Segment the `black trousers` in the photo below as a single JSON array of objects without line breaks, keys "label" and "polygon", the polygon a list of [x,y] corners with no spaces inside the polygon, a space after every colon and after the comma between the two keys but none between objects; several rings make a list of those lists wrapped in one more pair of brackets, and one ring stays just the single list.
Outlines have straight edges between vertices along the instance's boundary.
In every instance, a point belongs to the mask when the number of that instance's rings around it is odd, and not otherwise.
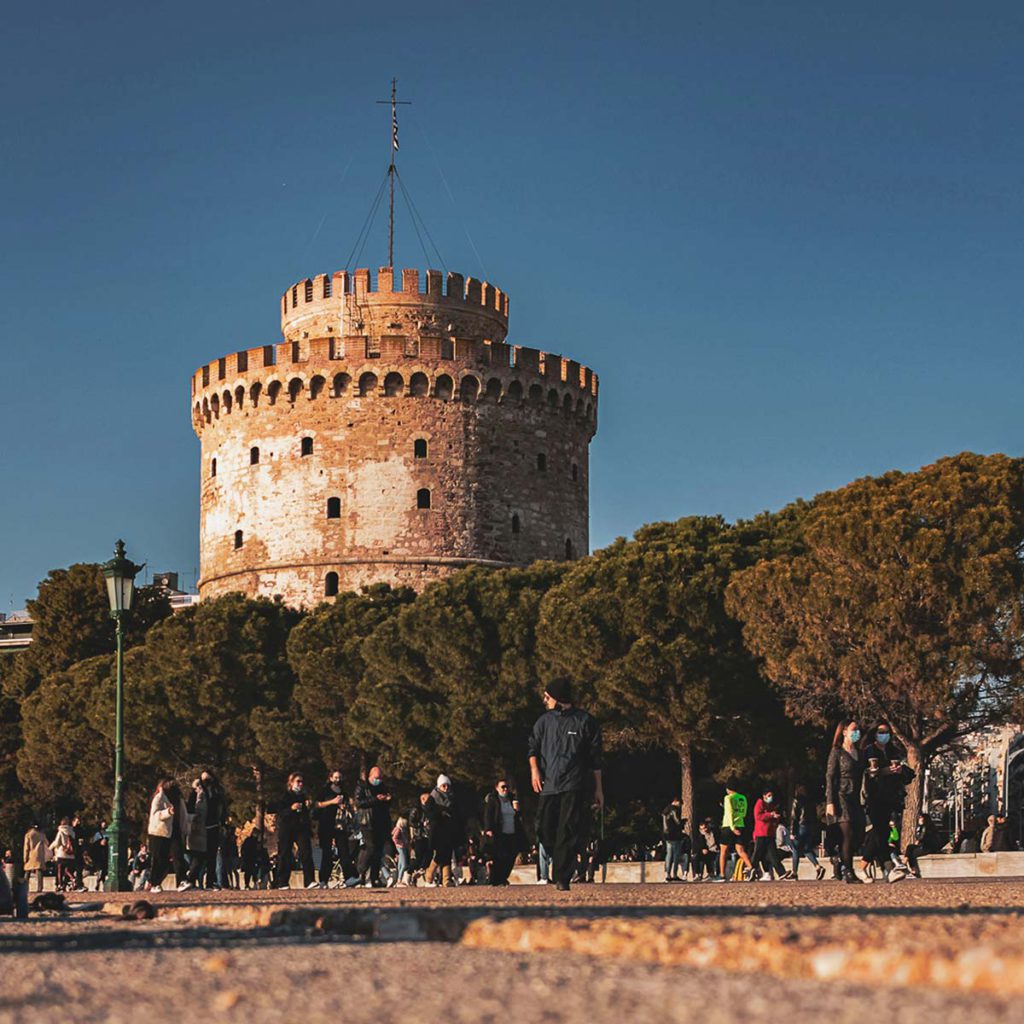
[{"label": "black trousers", "polygon": [[184,857],[180,836],[176,833],[170,837],[151,835],[147,836],[151,858],[150,885],[155,886],[161,885],[168,872],[171,858],[174,862],[176,875],[179,882],[185,879]]},{"label": "black trousers", "polygon": [[773,836],[756,837],[754,841],[754,850],[752,858],[752,865],[755,871],[766,872],[782,876],[785,872],[779,860],[775,840]]},{"label": "black trousers", "polygon": [[326,884],[330,879],[332,869],[335,861],[341,861],[345,878],[352,877],[354,870],[349,852],[349,837],[346,830],[321,830],[320,837],[321,861],[319,876],[320,883]]},{"label": "black trousers", "polygon": [[576,868],[579,848],[582,843],[587,805],[586,793],[580,790],[555,794],[542,794],[538,800],[537,823],[538,838],[552,857],[552,869],[554,882],[568,885]]},{"label": "black trousers", "polygon": [[303,884],[308,887],[315,879],[310,831],[306,829],[292,831],[286,827],[280,829],[278,835],[278,871],[276,883],[278,887],[285,887],[289,885],[293,864],[293,845],[298,847],[300,863],[303,874]]},{"label": "black trousers", "polygon": [[507,882],[518,852],[518,843],[515,835],[501,833],[493,836],[491,877],[490,885],[502,885]]},{"label": "black trousers", "polygon": [[381,867],[381,863],[387,839],[387,832],[371,827],[363,828],[363,844],[360,849],[355,873],[364,881],[369,873],[369,880],[374,883],[379,882]]},{"label": "black trousers", "polygon": [[[206,830],[207,836],[207,844],[206,849],[207,855],[205,885],[208,890],[221,885],[217,876],[217,855],[220,848],[221,836],[221,830],[219,826],[207,826]],[[202,881],[201,877],[196,881]]]}]

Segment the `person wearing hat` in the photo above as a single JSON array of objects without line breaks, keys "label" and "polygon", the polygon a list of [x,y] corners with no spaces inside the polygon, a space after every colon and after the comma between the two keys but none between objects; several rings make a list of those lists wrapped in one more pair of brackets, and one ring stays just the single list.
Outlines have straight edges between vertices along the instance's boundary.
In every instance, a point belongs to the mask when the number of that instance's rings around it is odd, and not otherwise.
[{"label": "person wearing hat", "polygon": [[425,812],[429,825],[432,848],[432,857],[425,874],[425,885],[432,887],[436,885],[435,877],[440,870],[441,884],[445,886],[450,885],[453,854],[460,839],[461,828],[453,793],[451,781],[447,775],[442,774],[437,777],[437,784],[432,791],[425,807]]},{"label": "person wearing hat", "polygon": [[537,816],[538,839],[552,855],[554,880],[559,891],[568,891],[576,865],[577,850],[584,832],[587,799],[592,787],[594,806],[604,807],[601,765],[602,743],[600,729],[595,719],[588,713],[574,706],[571,687],[568,681],[559,679],[548,682],[543,696],[546,712],[535,722],[528,745],[532,787],[539,796]]}]

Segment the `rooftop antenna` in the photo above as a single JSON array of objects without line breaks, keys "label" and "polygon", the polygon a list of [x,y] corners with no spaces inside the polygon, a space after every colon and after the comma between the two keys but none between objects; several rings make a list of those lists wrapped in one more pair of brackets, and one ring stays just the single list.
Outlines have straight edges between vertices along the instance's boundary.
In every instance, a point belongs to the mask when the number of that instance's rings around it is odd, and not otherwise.
[{"label": "rooftop antenna", "polygon": [[388,171],[389,183],[389,215],[388,238],[388,267],[393,268],[394,199],[394,190],[396,170],[396,154],[399,148],[397,110],[397,105],[411,105],[411,101],[397,101],[397,79],[393,77],[391,95],[390,100],[375,101],[379,104],[391,104],[392,122],[390,156],[390,162]]}]

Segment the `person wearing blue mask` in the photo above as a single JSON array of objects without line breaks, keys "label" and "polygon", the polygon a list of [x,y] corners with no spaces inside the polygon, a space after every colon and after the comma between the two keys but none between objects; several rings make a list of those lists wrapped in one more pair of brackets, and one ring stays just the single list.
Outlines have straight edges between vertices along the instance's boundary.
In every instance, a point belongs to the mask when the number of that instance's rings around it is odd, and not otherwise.
[{"label": "person wearing blue mask", "polygon": [[826,816],[839,826],[842,836],[841,852],[842,874],[845,881],[852,884],[862,883],[853,868],[853,858],[863,839],[865,824],[865,817],[861,796],[864,768],[862,755],[858,747],[861,737],[860,725],[856,719],[844,719],[836,726],[826,772]]}]

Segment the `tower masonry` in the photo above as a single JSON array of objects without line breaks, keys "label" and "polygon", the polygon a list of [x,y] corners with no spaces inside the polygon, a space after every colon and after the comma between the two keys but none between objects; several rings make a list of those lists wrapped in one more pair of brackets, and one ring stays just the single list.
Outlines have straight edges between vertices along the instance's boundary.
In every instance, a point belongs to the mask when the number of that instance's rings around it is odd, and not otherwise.
[{"label": "tower masonry", "polygon": [[376,581],[417,587],[466,566],[519,567],[538,559],[568,560],[588,553],[588,447],[596,429],[598,376],[575,361],[531,348],[506,344],[509,297],[492,285],[454,273],[380,270],[375,279],[367,269],[316,276],[295,284],[280,298],[282,342],[228,354],[201,368],[192,377],[192,417],[202,450],[200,523],[201,597],[239,591],[251,596],[280,596],[290,605],[305,607]]}]

